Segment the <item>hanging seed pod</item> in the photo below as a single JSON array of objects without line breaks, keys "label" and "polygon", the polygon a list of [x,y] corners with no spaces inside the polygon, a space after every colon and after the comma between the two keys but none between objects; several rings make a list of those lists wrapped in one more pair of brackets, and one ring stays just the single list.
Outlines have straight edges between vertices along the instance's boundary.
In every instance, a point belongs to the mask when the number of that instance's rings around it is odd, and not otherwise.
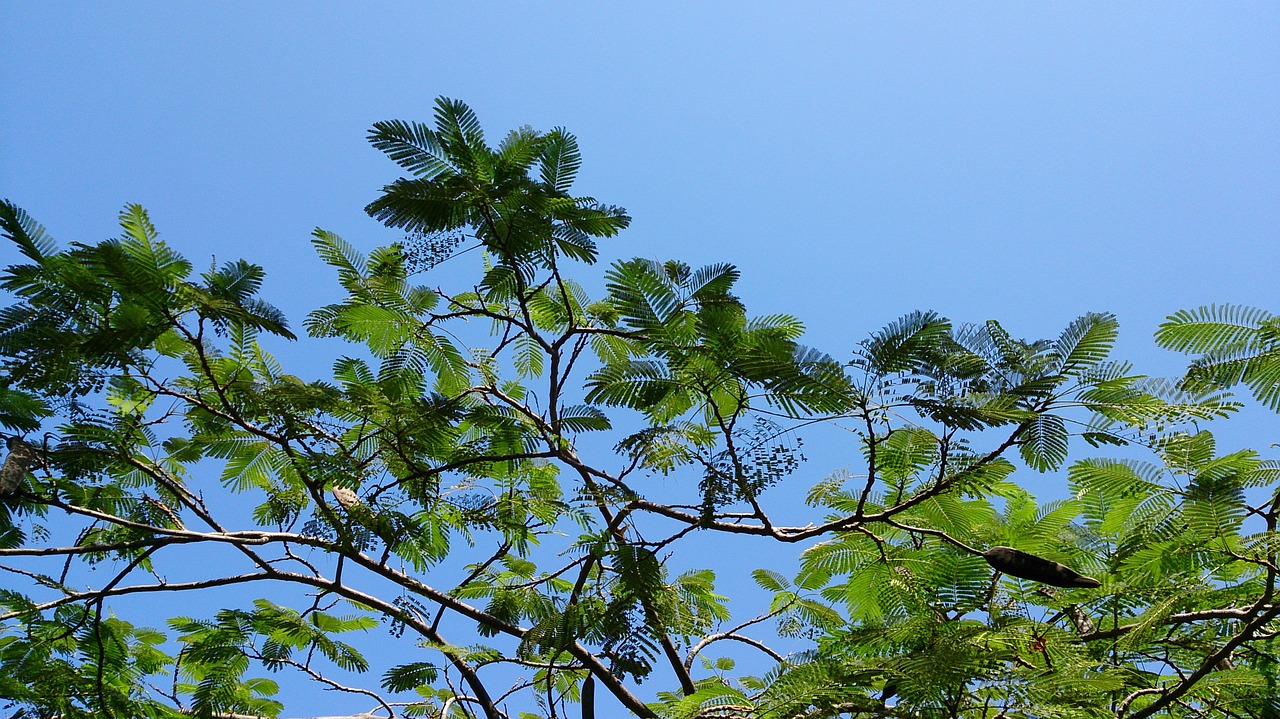
[{"label": "hanging seed pod", "polygon": [[1082,575],[1062,564],[1009,547],[996,546],[983,553],[985,560],[995,569],[1005,574],[1053,586],[1069,588],[1094,588],[1100,586],[1101,582],[1094,578]]},{"label": "hanging seed pod", "polygon": [[11,494],[17,490],[31,466],[37,458],[36,450],[20,438],[12,435],[6,442],[8,452],[3,465],[0,469],[0,496],[5,496]]},{"label": "hanging seed pod", "polygon": [[344,510],[351,512],[355,512],[363,503],[359,496],[352,490],[342,487],[331,487],[331,492],[334,498]]}]

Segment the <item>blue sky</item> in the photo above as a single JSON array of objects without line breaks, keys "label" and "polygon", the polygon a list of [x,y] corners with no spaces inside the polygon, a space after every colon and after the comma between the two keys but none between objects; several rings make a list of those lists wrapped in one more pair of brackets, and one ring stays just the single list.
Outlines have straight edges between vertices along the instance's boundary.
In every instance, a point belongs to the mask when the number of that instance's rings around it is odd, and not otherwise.
[{"label": "blue sky", "polygon": [[[382,119],[429,119],[435,96],[457,97],[472,105],[494,139],[518,125],[565,126],[579,137],[586,160],[575,190],[630,209],[634,226],[606,247],[606,256],[734,262],[742,269],[741,293],[753,313],[792,312],[807,322],[810,343],[843,357],[855,342],[908,310],[932,308],[958,321],[1000,320],[1020,337],[1052,336],[1085,311],[1115,311],[1122,323],[1121,353],[1152,373],[1174,373],[1182,360],[1152,347],[1150,333],[1172,311],[1220,301],[1280,309],[1280,5],[1273,3],[264,3],[0,2],[0,193],[28,210],[63,242],[115,236],[115,215],[127,201],[145,205],[165,238],[198,266],[243,256],[268,270],[265,294],[299,325],[306,312],[337,297],[336,283],[308,245],[311,229],[323,226],[365,249],[400,239],[361,211],[398,169],[364,142],[369,124]],[[1275,439],[1271,428],[1243,435],[1260,447]]]},{"label": "blue sky", "polygon": [[1275,306],[1280,242],[1280,8],[1272,4],[947,4],[377,3],[77,3],[9,1],[0,28],[0,189],[65,239],[93,240],[115,234],[114,216],[126,201],[145,204],[167,239],[192,258],[244,256],[267,266],[272,296],[296,319],[333,285],[306,242],[313,226],[328,228],[365,247],[397,239],[360,210],[397,171],[362,139],[376,119],[428,119],[433,98],[444,94],[470,103],[494,137],[517,125],[567,126],[582,142],[587,163],[576,190],[628,207],[634,227],[609,248],[613,255],[735,262],[742,268],[744,297],[760,311],[791,310],[809,323],[813,343],[835,353],[905,311],[929,307],[963,322],[1000,318],[1018,335],[1051,335],[1080,312],[1106,309],[1120,315],[1128,339],[1141,348],[1162,316],[1183,307],[1225,301]]}]

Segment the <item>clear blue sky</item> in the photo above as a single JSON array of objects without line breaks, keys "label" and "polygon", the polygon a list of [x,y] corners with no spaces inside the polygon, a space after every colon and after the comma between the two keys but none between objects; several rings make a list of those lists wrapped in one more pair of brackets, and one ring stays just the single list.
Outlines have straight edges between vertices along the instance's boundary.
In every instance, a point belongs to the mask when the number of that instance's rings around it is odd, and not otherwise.
[{"label": "clear blue sky", "polygon": [[1084,310],[1114,310],[1134,343],[1142,345],[1164,314],[1203,302],[1230,301],[1277,307],[1280,217],[1280,6],[1273,3],[1140,4],[680,3],[78,3],[0,2],[0,192],[29,210],[63,240],[114,236],[114,216],[126,201],[145,204],[167,238],[191,258],[246,256],[270,270],[269,294],[296,318],[322,300],[311,291],[329,278],[308,248],[308,232],[321,225],[365,247],[397,239],[360,210],[398,170],[364,142],[366,128],[380,118],[429,118],[432,98],[443,94],[469,102],[495,137],[519,124],[569,127],[582,141],[587,162],[577,189],[629,208],[636,223],[611,249],[615,254],[737,263],[751,307],[795,312],[810,324],[813,343],[835,353],[903,311],[930,307],[958,320],[1000,319],[1023,336],[1051,334]]},{"label": "clear blue sky", "polygon": [[428,119],[436,95],[460,98],[474,107],[493,138],[518,125],[563,126],[578,134],[586,159],[576,190],[629,208],[636,221],[606,254],[735,263],[744,271],[740,291],[753,313],[794,312],[811,328],[808,342],[840,356],[869,332],[912,309],[934,309],[961,322],[997,318],[1018,336],[1050,336],[1083,311],[1112,310],[1122,319],[1122,352],[1150,372],[1173,372],[1180,360],[1152,348],[1149,335],[1166,314],[1215,301],[1280,308],[1280,3],[475,3],[47,2],[0,0],[0,193],[27,209],[63,242],[115,236],[115,215],[126,202],[143,203],[167,240],[198,265],[243,256],[268,268],[266,294],[299,326],[306,311],[336,297],[332,275],[310,251],[309,232],[320,225],[365,248],[399,239],[361,212],[398,170],[363,140],[370,123],[384,119]]}]

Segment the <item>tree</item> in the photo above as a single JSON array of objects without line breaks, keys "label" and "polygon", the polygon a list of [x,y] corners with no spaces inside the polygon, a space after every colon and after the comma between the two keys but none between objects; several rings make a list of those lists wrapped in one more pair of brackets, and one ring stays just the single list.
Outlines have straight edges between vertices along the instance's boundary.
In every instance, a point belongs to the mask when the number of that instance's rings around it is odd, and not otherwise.
[{"label": "tree", "polygon": [[[21,208],[0,204],[2,230],[26,258],[2,276],[12,301],[0,314],[0,422],[12,433],[0,479],[0,556],[9,579],[0,595],[0,693],[19,716],[275,716],[283,709],[267,673],[293,669],[327,689],[362,694],[377,712],[415,716],[554,717],[624,712],[643,717],[818,717],[1277,716],[1276,490],[1280,465],[1249,450],[1221,453],[1199,424],[1235,410],[1228,386],[1241,379],[1275,409],[1275,320],[1261,311],[1211,309],[1175,315],[1159,336],[1167,346],[1202,354],[1184,382],[1149,379],[1108,357],[1119,327],[1111,314],[1084,314],[1053,340],[1020,341],[997,322],[957,326],[934,312],[913,313],[872,334],[844,361],[799,344],[801,321],[785,314],[750,315],[734,291],[736,268],[634,259],[611,264],[598,298],[573,279],[630,220],[622,209],[569,193],[581,160],[572,134],[517,129],[492,148],[466,105],[440,99],[434,123],[378,122],[369,140],[411,175],[389,184],[367,211],[408,237],[365,254],[322,229],[312,241],[347,295],[307,316],[307,333],[348,343],[326,380],[300,379],[263,348],[265,337],[294,338],[283,314],[258,296],[263,269],[241,260],[200,273],[160,239],[142,207],[125,207],[118,239],[60,249]],[[802,567],[795,577],[761,566],[752,577],[770,599],[760,612],[732,617],[712,566],[678,571],[710,537],[794,546]],[[149,629],[123,620],[111,608],[140,594],[296,587],[296,605],[260,599]],[[781,523],[777,511],[801,493],[804,432],[832,422],[852,432],[859,469],[808,482],[809,524]],[[1041,505],[1017,481],[1023,473],[1061,470],[1075,440],[1116,456],[1076,461],[1065,471],[1070,495]],[[481,274],[461,290],[414,284],[439,261],[479,247]],[[360,649],[363,637],[386,632],[416,641],[413,660],[383,665]],[[756,657],[740,672],[726,649],[732,645]],[[380,672],[377,685],[338,678]]]}]

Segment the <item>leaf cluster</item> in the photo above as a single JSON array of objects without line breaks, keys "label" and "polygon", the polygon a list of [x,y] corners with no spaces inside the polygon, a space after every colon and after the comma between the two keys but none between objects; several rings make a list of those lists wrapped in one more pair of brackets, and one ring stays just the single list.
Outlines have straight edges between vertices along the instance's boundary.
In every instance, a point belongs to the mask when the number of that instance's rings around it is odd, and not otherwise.
[{"label": "leaf cluster", "polygon": [[[369,139],[405,172],[366,209],[408,239],[367,251],[319,228],[311,242],[344,294],[306,317],[307,334],[341,347],[324,377],[304,380],[264,348],[265,334],[293,339],[283,315],[261,299],[262,269],[240,260],[201,273],[160,238],[141,207],[125,207],[120,238],[63,249],[12,203],[0,204],[0,228],[23,256],[0,276],[11,301],[0,312],[0,423],[9,434],[0,480],[0,566],[15,583],[0,593],[0,692],[17,712],[35,716],[275,716],[283,707],[268,672],[293,671],[398,715],[502,718],[622,712],[644,717],[1112,717],[1183,716],[1264,719],[1277,692],[1277,463],[1258,450],[1221,450],[1205,425],[1241,406],[1229,391],[1238,384],[1276,410],[1277,324],[1271,313],[1229,306],[1178,313],[1159,332],[1160,344],[1194,355],[1187,377],[1154,380],[1109,357],[1120,327],[1110,313],[1085,313],[1052,339],[1021,340],[996,321],[961,326],[932,311],[908,314],[855,344],[844,360],[804,345],[801,320],[783,313],[749,314],[732,264],[628,259],[603,267],[597,284],[567,275],[630,223],[622,209],[570,194],[582,157],[569,132],[516,129],[493,147],[464,103],[439,99],[433,123],[377,122]],[[174,617],[165,633],[128,624],[110,613],[132,596],[254,584],[280,592],[202,617]],[[815,482],[802,476],[815,426],[847,439],[849,466]],[[478,247],[476,273],[458,289],[419,283],[443,262]],[[758,615],[725,596],[720,577],[751,575],[760,589]],[[1022,486],[1026,470],[1063,478],[1062,497],[1041,503]],[[770,565],[761,545],[796,549],[794,577]],[[399,641],[394,656],[368,637],[381,624]],[[349,686],[371,671],[382,678],[372,688]],[[1107,456],[1078,458],[1082,444]]]}]

